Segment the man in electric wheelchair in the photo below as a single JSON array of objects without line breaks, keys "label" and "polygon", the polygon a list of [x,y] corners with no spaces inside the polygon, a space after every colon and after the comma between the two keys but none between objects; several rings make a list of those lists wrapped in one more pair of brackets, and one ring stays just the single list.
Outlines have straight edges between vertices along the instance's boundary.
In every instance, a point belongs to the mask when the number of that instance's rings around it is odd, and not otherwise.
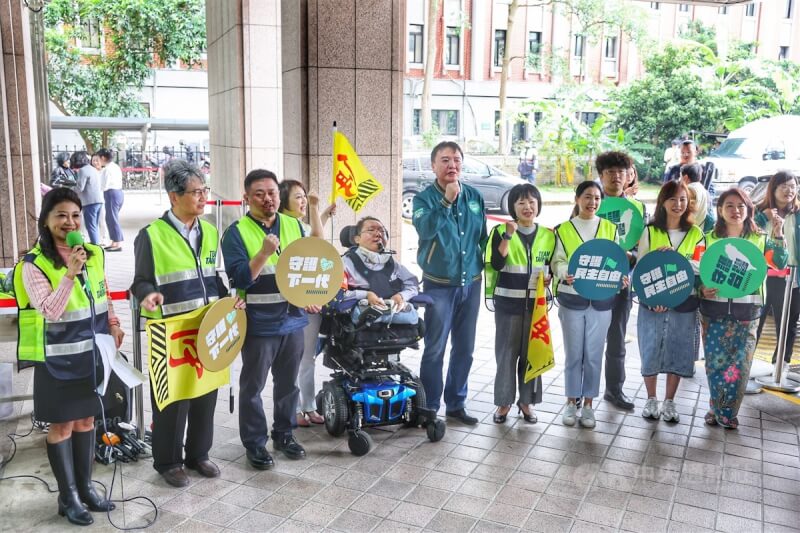
[{"label": "man in electric wheelchair", "polygon": [[348,250],[343,257],[347,287],[325,315],[321,332],[324,337],[323,364],[334,371],[317,396],[318,411],[325,414],[326,430],[335,437],[348,430],[350,450],[357,455],[365,455],[372,448],[372,439],[362,428],[398,424],[409,427],[424,426],[431,441],[438,441],[444,436],[445,424],[436,418],[436,413],[426,409],[425,393],[419,378],[399,361],[399,353],[406,348],[418,348],[418,342],[424,335],[424,321],[418,316],[416,305],[425,303],[425,296],[419,295],[418,280],[410,271],[391,257],[394,252],[387,249],[388,234],[381,221],[373,217],[364,217],[355,225],[342,229],[340,240]]}]

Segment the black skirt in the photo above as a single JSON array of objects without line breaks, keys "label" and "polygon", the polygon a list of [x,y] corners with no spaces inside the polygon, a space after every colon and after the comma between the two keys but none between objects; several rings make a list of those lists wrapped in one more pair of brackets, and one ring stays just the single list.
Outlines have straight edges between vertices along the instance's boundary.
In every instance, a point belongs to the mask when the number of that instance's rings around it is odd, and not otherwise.
[{"label": "black skirt", "polygon": [[[54,378],[49,372],[44,364],[36,364],[34,370],[34,416],[39,421],[51,423],[61,423],[100,415],[100,401],[96,392],[96,386],[92,385],[92,377],[74,380],[63,380]],[[98,367],[97,372],[98,379],[102,380],[102,367]]]}]

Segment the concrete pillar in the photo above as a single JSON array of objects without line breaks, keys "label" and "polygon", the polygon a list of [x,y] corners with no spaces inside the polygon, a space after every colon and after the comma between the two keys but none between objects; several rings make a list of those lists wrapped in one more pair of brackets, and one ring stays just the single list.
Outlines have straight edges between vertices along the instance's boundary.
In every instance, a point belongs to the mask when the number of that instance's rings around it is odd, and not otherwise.
[{"label": "concrete pillar", "polygon": [[[207,0],[206,4],[208,52],[209,129],[213,168],[211,184],[213,195],[223,199],[240,199],[243,191],[242,184],[246,173],[255,168],[265,168],[275,171],[279,178],[283,173],[283,147],[281,89],[280,1],[275,0]],[[223,221],[229,222],[239,216],[238,210],[228,208],[223,211]]]},{"label": "concrete pillar", "polygon": [[29,19],[31,14],[21,1],[0,2],[0,117],[0,266],[7,267],[12,266],[21,254],[32,246],[37,236],[36,220],[40,206],[40,177],[37,120],[36,116],[30,24]]},{"label": "concrete pillar", "polygon": [[377,216],[388,226],[395,241],[394,247],[399,249],[402,171],[402,111],[406,0],[281,0],[282,33],[284,177],[304,181],[310,190],[319,194],[323,202],[327,202],[332,189],[332,124],[336,120],[339,131],[346,135],[365,165],[385,189],[369,202],[357,215],[340,199],[334,234],[338,243],[338,230],[365,215]]}]

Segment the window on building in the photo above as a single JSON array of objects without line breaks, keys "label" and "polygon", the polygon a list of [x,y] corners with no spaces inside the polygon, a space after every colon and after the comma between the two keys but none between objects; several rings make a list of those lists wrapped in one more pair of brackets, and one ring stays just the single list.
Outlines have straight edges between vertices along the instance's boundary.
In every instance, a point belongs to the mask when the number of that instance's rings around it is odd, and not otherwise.
[{"label": "window on building", "polygon": [[494,37],[494,53],[493,62],[494,66],[498,67],[502,67],[503,57],[505,52],[506,36],[506,30],[495,30]]},{"label": "window on building", "polygon": [[778,59],[781,60],[787,60],[789,55],[789,47],[787,46],[780,46],[779,48],[779,52]]},{"label": "window on building", "polygon": [[679,4],[679,12],[689,12],[689,7],[691,7],[687,4]]},{"label": "window on building", "polygon": [[793,16],[794,0],[786,0],[785,10],[784,12],[785,18],[792,18]]},{"label": "window on building", "polygon": [[88,18],[80,21],[81,35],[77,43],[80,48],[101,49],[102,33],[102,26],[100,20],[92,18]]},{"label": "window on building", "polygon": [[616,60],[617,56],[617,37],[606,37],[604,47],[604,58],[608,60]]},{"label": "window on building", "polygon": [[423,25],[411,24],[409,27],[409,34],[408,41],[409,45],[408,54],[408,63],[423,63]]},{"label": "window on building", "polygon": [[446,32],[445,55],[445,63],[448,65],[460,65],[460,37],[457,27],[447,27]]},{"label": "window on building", "polygon": [[500,111],[498,110],[494,112],[494,135],[495,137],[499,137],[500,133]]},{"label": "window on building", "polygon": [[756,16],[755,15],[755,5],[754,3],[750,3],[745,6],[745,16],[750,17]]},{"label": "window on building", "polygon": [[577,33],[574,38],[573,55],[575,57],[583,57],[584,53],[585,43],[585,37]]},{"label": "window on building", "polygon": [[533,121],[536,125],[537,124],[541,121],[543,117],[543,113],[539,111],[535,111],[533,114]]},{"label": "window on building", "polygon": [[542,32],[532,32],[534,31],[528,33],[528,65],[533,68],[539,68],[541,60]]},{"label": "window on building", "polygon": [[660,2],[650,2],[650,8],[654,10],[659,10],[660,8]]},{"label": "window on building", "polygon": [[728,14],[728,7],[726,6],[720,6],[718,9],[718,13],[724,15]]},{"label": "window on building", "polygon": [[[458,135],[459,113],[457,110],[432,110],[431,115],[432,119],[431,123],[438,128],[441,135],[447,135],[454,136]],[[421,109],[414,109],[412,117],[412,135],[419,135],[425,132],[421,131]]]},{"label": "window on building", "polygon": [[595,121],[599,118],[600,114],[599,112],[580,112],[579,118],[581,122],[589,126],[593,125]]}]

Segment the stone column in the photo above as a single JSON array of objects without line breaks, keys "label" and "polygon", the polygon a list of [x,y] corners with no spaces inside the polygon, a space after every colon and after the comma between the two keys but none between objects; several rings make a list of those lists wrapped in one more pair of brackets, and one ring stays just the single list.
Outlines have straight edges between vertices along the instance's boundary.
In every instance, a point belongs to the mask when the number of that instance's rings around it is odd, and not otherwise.
[{"label": "stone column", "polygon": [[30,13],[21,1],[0,2],[0,114],[0,266],[7,267],[12,266],[21,254],[32,246],[37,236],[36,220],[40,206],[40,174],[37,124],[34,87],[30,24]]},{"label": "stone column", "polygon": [[[225,199],[240,199],[243,191],[242,184],[246,173],[255,168],[265,168],[275,171],[279,178],[283,173],[283,148],[281,86],[280,2],[265,0],[206,0],[208,52],[209,131],[213,166],[211,185],[214,197]],[[225,208],[222,219],[225,225],[239,216],[238,210]]]},{"label": "stone column", "polygon": [[339,130],[348,138],[365,165],[385,189],[356,214],[340,199],[334,230],[337,244],[339,229],[365,215],[377,216],[388,226],[396,249],[400,248],[402,176],[402,83],[403,79],[406,6],[405,0],[281,0],[282,19],[283,109],[284,121],[283,134],[285,178],[300,179],[326,203],[332,189],[332,125],[335,120]]}]

